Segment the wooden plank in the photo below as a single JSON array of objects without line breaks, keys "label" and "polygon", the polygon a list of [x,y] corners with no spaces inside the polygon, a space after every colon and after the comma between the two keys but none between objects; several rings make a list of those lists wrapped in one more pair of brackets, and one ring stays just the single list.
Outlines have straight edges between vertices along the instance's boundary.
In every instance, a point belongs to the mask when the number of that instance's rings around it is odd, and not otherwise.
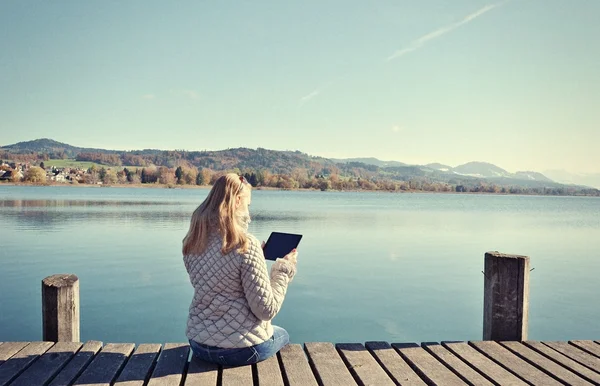
[{"label": "wooden plank", "polygon": [[347,343],[345,344],[336,344],[336,348],[352,374],[359,385],[388,385],[393,386],[394,383],[383,369],[379,365],[372,355],[362,344],[356,343]]},{"label": "wooden plank", "polygon": [[5,386],[12,382],[17,377],[39,357],[55,344],[52,342],[32,342],[10,358],[0,367],[0,386]]},{"label": "wooden plank", "polygon": [[525,341],[523,344],[539,353],[540,353],[567,368],[583,378],[595,384],[600,384],[600,375],[575,361],[560,353],[545,345],[541,342],[533,341]]},{"label": "wooden plank", "polygon": [[278,357],[275,355],[265,360],[261,361],[256,364],[256,371],[258,383],[261,386],[284,386],[283,379],[279,364]]},{"label": "wooden plank", "polygon": [[135,345],[131,343],[109,343],[104,346],[77,380],[74,385],[99,386],[110,386],[134,349]]},{"label": "wooden plank", "polygon": [[190,347],[188,343],[166,343],[158,359],[156,366],[148,383],[148,386],[167,386],[174,385],[179,386],[181,382],[188,363]]},{"label": "wooden plank", "polygon": [[452,386],[465,385],[466,383],[458,377],[441,363],[432,356],[421,347],[413,343],[402,343],[404,344],[393,343],[392,345],[413,369],[430,385],[443,385]]},{"label": "wooden plank", "polygon": [[22,349],[30,343],[28,342],[8,342],[0,346],[0,366],[7,360]]},{"label": "wooden plank", "polygon": [[305,353],[300,344],[288,344],[282,348],[278,354],[282,367],[282,374],[287,385],[292,386],[301,386],[305,385],[310,386],[317,386],[317,382],[309,364]]},{"label": "wooden plank", "polygon": [[545,371],[557,379],[570,385],[591,385],[591,384],[579,376],[553,361],[538,353],[520,342],[511,341],[509,342],[499,342],[501,345],[528,362]]},{"label": "wooden plank", "polygon": [[141,386],[145,385],[149,378],[155,362],[159,354],[161,348],[161,344],[140,344],[127,362],[127,363],[117,379],[115,385],[124,386]]},{"label": "wooden plank", "polygon": [[452,371],[460,378],[467,383],[472,385],[493,386],[493,383],[480,374],[440,344],[433,342],[431,343],[422,343],[422,347]]},{"label": "wooden plank", "polygon": [[78,377],[93,359],[96,354],[102,347],[102,342],[96,341],[87,341],[73,358],[58,374],[51,383],[50,386],[70,386],[74,380]]},{"label": "wooden plank", "polygon": [[509,386],[516,385],[526,385],[526,383],[479,352],[465,342],[442,342],[442,345],[471,366],[475,368],[478,372],[482,374],[488,379],[497,384]]},{"label": "wooden plank", "polygon": [[569,343],[595,356],[600,358],[600,345],[590,340],[573,340],[575,341],[570,341]]},{"label": "wooden plank", "polygon": [[589,368],[595,371],[600,373],[600,358],[597,358],[588,353],[581,350],[573,346],[566,342],[542,342],[553,349]]},{"label": "wooden plank", "polygon": [[13,382],[10,386],[46,385],[68,362],[77,352],[83,344],[79,342],[58,342],[45,353]]},{"label": "wooden plank", "polygon": [[252,365],[245,365],[243,366],[232,367],[228,366],[223,366],[222,371],[221,386],[253,385]]},{"label": "wooden plank", "polygon": [[192,356],[185,381],[185,386],[216,386],[217,384],[219,368],[217,364],[204,361]]},{"label": "wooden plank", "polygon": [[410,386],[426,386],[425,382],[421,379],[390,344],[386,342],[376,341],[366,342],[365,346],[371,353],[379,364],[393,381],[398,384]]},{"label": "wooden plank", "polygon": [[309,358],[309,362],[318,381],[324,386],[335,385],[356,385],[355,381],[334,347],[332,343],[305,343],[305,348]]},{"label": "wooden plank", "polygon": [[529,383],[535,386],[561,386],[562,384],[530,364],[526,362],[505,348],[493,341],[474,341],[469,343],[484,354]]}]

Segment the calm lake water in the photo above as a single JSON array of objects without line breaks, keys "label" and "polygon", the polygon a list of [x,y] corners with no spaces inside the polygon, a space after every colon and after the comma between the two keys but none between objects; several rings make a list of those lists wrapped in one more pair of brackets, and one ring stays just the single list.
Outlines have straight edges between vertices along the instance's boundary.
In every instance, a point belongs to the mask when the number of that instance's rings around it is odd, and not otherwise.
[{"label": "calm lake water", "polygon": [[[250,231],[265,241],[272,230],[304,234],[299,250],[299,269],[275,323],[288,329],[293,342],[315,341],[358,342],[373,340],[401,342],[482,339],[483,280],[483,254],[489,250],[531,255],[530,314],[530,339],[600,339],[600,198],[424,194],[254,191],[251,208],[252,220]],[[28,187],[0,186],[0,341],[41,340],[41,279],[54,273],[75,273],[80,279],[82,340],[101,340],[105,342],[150,342],[185,341],[185,324],[192,292],[179,250],[192,212],[208,193],[206,189],[155,189],[71,187]]]}]

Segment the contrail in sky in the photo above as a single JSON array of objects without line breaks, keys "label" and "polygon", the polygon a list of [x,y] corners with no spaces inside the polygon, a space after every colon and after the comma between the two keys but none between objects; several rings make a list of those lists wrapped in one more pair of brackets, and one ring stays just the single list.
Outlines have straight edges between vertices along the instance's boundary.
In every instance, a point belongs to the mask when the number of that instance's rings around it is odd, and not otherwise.
[{"label": "contrail in sky", "polygon": [[319,95],[321,91],[318,87],[317,89],[316,89],[310,93],[300,98],[300,106],[304,105],[307,102],[313,98]]},{"label": "contrail in sky", "polygon": [[[430,41],[441,37],[464,25],[469,23],[477,18],[494,9],[502,6],[511,0],[506,0],[504,1],[487,5],[480,9],[464,17],[459,21],[449,25],[437,29],[410,42],[408,46],[395,52],[386,59],[387,62],[394,60],[419,49],[426,45]],[[311,100],[319,95],[334,82],[332,81],[326,85],[315,89],[311,92],[305,95],[299,99],[299,106],[302,107]]]},{"label": "contrail in sky", "polygon": [[490,11],[505,4],[506,2],[491,4],[486,6],[466,16],[461,20],[450,25],[442,27],[423,36],[413,41],[405,48],[399,50],[387,58],[387,62],[398,58],[406,54],[417,50],[425,45],[429,41],[433,40],[453,31],[457,28],[468,23]]}]

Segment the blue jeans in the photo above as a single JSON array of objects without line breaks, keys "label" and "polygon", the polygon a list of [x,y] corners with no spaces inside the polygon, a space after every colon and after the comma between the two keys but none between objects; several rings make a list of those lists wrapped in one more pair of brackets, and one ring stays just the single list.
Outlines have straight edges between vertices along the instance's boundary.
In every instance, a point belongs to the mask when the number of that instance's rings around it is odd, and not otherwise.
[{"label": "blue jeans", "polygon": [[289,342],[289,335],[286,330],[280,327],[273,326],[273,336],[265,342],[253,346],[242,348],[222,348],[209,346],[190,340],[190,345],[194,355],[201,360],[226,366],[237,366],[253,364],[266,359],[274,355]]}]

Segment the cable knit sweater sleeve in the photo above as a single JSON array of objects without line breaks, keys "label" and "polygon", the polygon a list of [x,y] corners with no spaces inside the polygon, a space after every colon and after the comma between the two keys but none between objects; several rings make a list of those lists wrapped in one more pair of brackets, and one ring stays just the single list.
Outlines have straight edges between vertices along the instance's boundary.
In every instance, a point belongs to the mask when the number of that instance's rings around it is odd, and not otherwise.
[{"label": "cable knit sweater sleeve", "polygon": [[250,308],[254,315],[261,320],[266,321],[273,319],[279,311],[282,305],[287,289],[289,283],[295,274],[295,265],[290,263],[283,259],[278,259],[273,265],[269,276],[266,263],[260,244],[256,238],[250,237],[249,241],[250,245],[248,252],[242,254],[241,271],[241,277],[243,289]]}]

